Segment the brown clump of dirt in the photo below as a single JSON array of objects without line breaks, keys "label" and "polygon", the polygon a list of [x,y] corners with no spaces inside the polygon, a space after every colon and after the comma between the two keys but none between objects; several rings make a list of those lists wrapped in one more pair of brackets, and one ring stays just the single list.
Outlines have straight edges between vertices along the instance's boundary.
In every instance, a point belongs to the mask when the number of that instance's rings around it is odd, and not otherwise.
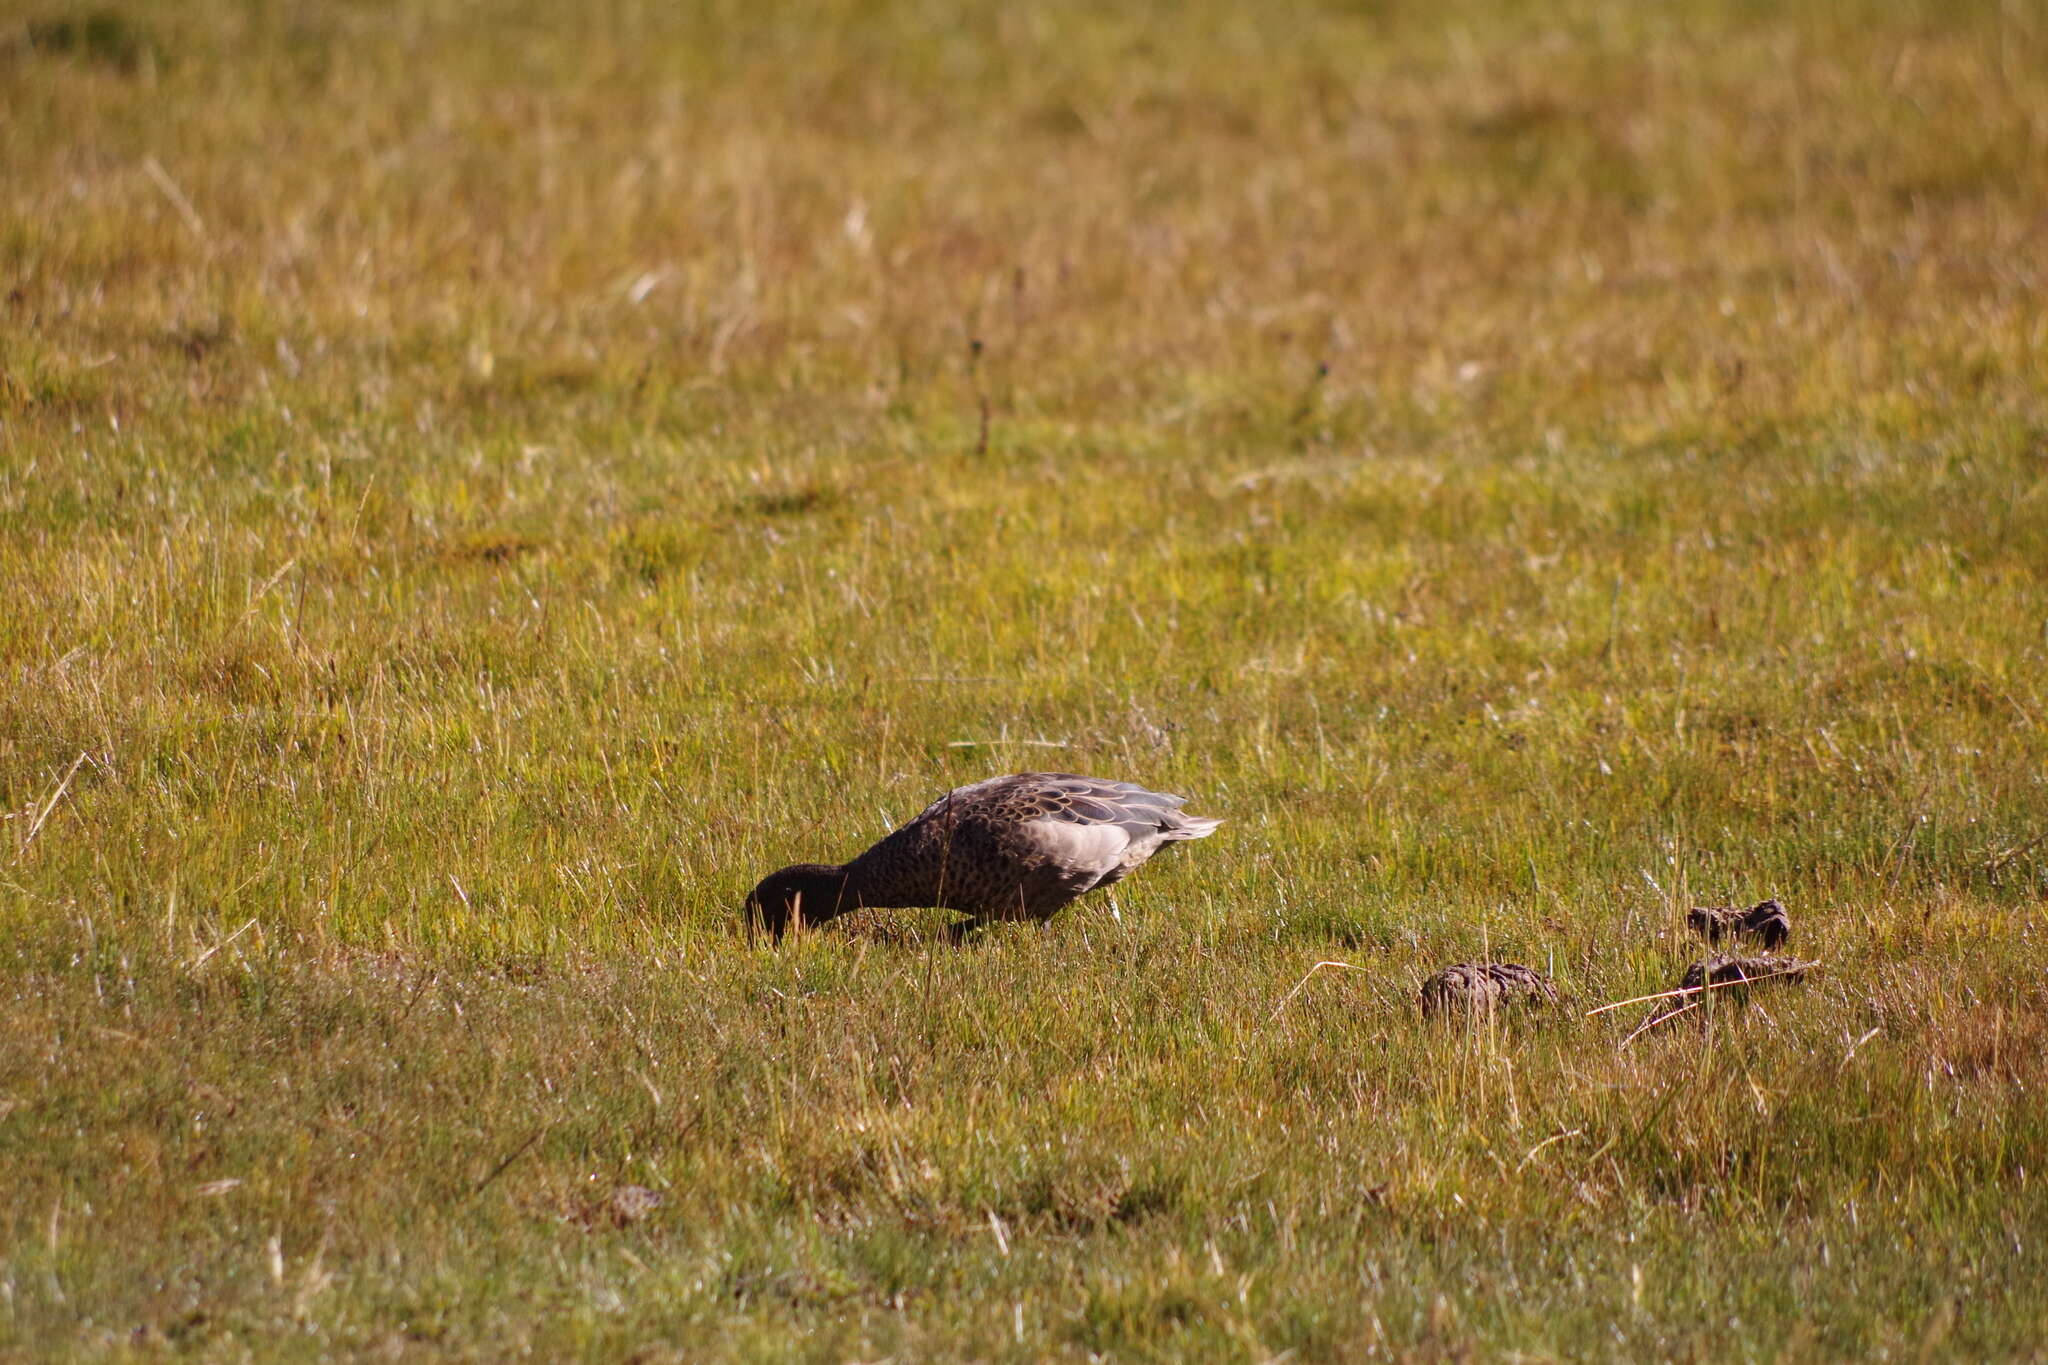
[{"label": "brown clump of dirt", "polygon": [[1748,986],[1764,980],[1790,982],[1800,981],[1806,971],[1820,964],[1816,961],[1798,961],[1789,957],[1772,955],[1742,956],[1719,955],[1690,964],[1669,1003],[1635,1031],[1641,1033],[1697,1007],[1708,993],[1746,995]]},{"label": "brown clump of dirt", "polygon": [[1748,908],[1730,906],[1693,908],[1688,915],[1688,925],[1708,942],[1719,943],[1725,938],[1753,939],[1768,951],[1775,950],[1789,938],[1791,928],[1788,913],[1777,900],[1769,899]]},{"label": "brown clump of dirt", "polygon": [[587,1232],[595,1232],[606,1228],[623,1229],[645,1221],[667,1203],[667,1195],[638,1184],[620,1184],[607,1193],[592,1189],[574,1189],[557,1195],[549,1202],[555,1215],[565,1222]]},{"label": "brown clump of dirt", "polygon": [[1681,981],[1679,989],[1695,991],[1707,986],[1720,987],[1738,986],[1766,978],[1790,981],[1801,980],[1805,971],[1818,964],[1775,955],[1735,956],[1714,956],[1690,965]]},{"label": "brown clump of dirt", "polygon": [[1542,1006],[1557,1003],[1557,991],[1549,977],[1528,967],[1513,963],[1469,962],[1450,965],[1425,980],[1419,993],[1424,1017],[1456,1011],[1487,1012],[1513,1005]]},{"label": "brown clump of dirt", "polygon": [[640,1185],[624,1184],[615,1190],[604,1208],[613,1225],[621,1227],[642,1221],[667,1201],[661,1193]]}]

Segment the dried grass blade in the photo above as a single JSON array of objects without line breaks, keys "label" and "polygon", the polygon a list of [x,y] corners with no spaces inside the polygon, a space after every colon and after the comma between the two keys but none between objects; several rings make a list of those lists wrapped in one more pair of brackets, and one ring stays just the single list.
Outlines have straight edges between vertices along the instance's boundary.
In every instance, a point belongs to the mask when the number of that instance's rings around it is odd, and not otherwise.
[{"label": "dried grass blade", "polygon": [[1359,971],[1366,970],[1354,964],[1335,960],[1318,961],[1276,1005],[1269,1017],[1269,1022],[1276,1018],[1290,1001],[1303,990],[1314,975],[1323,968],[1336,968]]}]

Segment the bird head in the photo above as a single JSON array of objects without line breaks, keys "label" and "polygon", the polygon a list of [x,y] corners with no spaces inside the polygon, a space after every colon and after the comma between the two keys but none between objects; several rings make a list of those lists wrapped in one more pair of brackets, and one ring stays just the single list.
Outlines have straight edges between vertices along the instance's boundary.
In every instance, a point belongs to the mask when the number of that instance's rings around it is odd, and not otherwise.
[{"label": "bird head", "polygon": [[745,915],[750,930],[764,928],[777,943],[788,930],[819,924],[841,913],[845,879],[842,868],[805,864],[783,868],[762,879],[746,898]]}]

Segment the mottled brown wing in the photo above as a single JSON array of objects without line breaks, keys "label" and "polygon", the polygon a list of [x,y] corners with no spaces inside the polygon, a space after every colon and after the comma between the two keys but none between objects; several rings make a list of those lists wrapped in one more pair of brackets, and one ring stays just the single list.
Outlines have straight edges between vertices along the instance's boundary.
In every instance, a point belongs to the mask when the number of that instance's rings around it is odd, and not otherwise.
[{"label": "mottled brown wing", "polygon": [[1007,781],[989,814],[1017,821],[1047,819],[1081,825],[1121,825],[1136,835],[1158,831],[1175,823],[1173,812],[1185,801],[1182,797],[1149,791],[1137,785],[1062,773],[1021,774]]}]

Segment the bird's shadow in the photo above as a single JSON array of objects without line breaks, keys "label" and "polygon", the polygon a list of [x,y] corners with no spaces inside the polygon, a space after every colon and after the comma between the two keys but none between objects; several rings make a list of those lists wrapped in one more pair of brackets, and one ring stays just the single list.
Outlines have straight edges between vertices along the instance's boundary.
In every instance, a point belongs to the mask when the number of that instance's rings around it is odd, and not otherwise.
[{"label": "bird's shadow", "polygon": [[988,932],[971,930],[972,922],[952,912],[940,910],[870,909],[853,912],[827,925],[805,930],[810,933],[838,934],[850,941],[879,947],[920,949],[929,946],[969,946],[988,939]]}]

